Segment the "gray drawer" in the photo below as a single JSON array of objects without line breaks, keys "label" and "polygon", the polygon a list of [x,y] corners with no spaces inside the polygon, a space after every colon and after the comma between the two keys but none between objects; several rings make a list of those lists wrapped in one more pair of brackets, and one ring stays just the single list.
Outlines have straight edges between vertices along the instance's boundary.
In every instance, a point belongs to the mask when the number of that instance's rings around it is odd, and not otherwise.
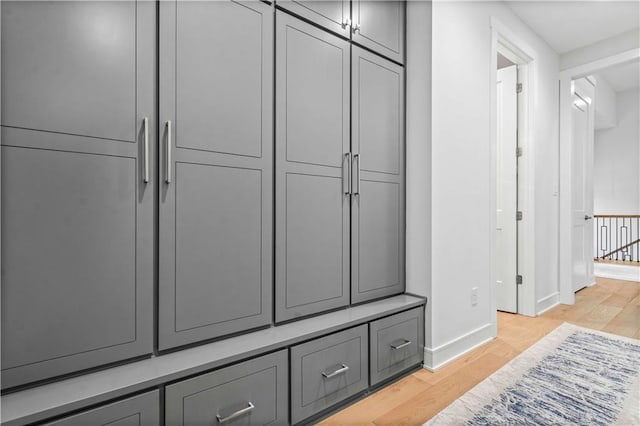
[{"label": "gray drawer", "polygon": [[374,385],[423,361],[424,333],[423,307],[420,307],[375,321],[370,322],[371,368],[371,384]]},{"label": "gray drawer", "polygon": [[50,423],[46,423],[49,426],[122,426],[160,426],[160,418],[159,391],[156,390],[107,405]]},{"label": "gray drawer", "polygon": [[302,344],[291,347],[291,391],[292,423],[297,423],[343,400],[364,390],[368,387],[368,361],[367,324],[359,326]]},{"label": "gray drawer", "polygon": [[240,363],[167,386],[165,394],[165,423],[170,426],[185,425],[191,426],[206,425],[259,425],[286,424],[288,407],[287,400],[287,353],[285,349],[278,352]]}]

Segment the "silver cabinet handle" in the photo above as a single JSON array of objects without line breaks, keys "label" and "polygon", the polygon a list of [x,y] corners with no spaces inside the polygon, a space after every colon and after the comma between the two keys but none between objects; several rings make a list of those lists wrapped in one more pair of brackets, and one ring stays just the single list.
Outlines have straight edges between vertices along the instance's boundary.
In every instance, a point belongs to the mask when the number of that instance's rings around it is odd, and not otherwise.
[{"label": "silver cabinet handle", "polygon": [[341,367],[337,369],[330,373],[324,372],[321,373],[324,378],[328,379],[346,373],[349,369],[348,365],[342,364],[341,363]]},{"label": "silver cabinet handle", "polygon": [[351,27],[351,19],[346,17],[342,23],[342,28],[345,29],[348,27]]},{"label": "silver cabinet handle", "polygon": [[357,168],[355,165],[354,168],[356,170],[357,176],[355,180],[357,184],[357,189],[354,189],[352,192],[353,195],[360,195],[360,155],[358,154],[354,154],[353,157],[353,162],[357,162]]},{"label": "silver cabinet handle", "polygon": [[218,421],[218,423],[222,424],[237,418],[250,412],[255,408],[255,405],[251,402],[249,401],[247,407],[239,410],[229,415],[224,417],[219,414],[215,415]]},{"label": "silver cabinet handle", "polygon": [[360,23],[356,24],[356,25],[352,27],[352,31],[354,34],[357,30],[359,32],[361,28]]},{"label": "silver cabinet handle", "polygon": [[390,346],[393,350],[398,350],[408,346],[412,344],[413,343],[409,340],[403,339],[404,341],[404,343],[398,344],[391,343]]},{"label": "silver cabinet handle", "polygon": [[171,148],[172,142],[171,144],[172,124],[170,120],[166,122],[167,135],[166,140],[166,159],[165,182],[170,185],[172,179],[171,170],[172,166],[171,153]]},{"label": "silver cabinet handle", "polygon": [[143,121],[143,139],[144,147],[143,145],[144,155],[144,174],[143,179],[144,183],[149,183],[149,143],[148,122],[148,118],[144,116]]},{"label": "silver cabinet handle", "polygon": [[593,219],[593,217],[588,215],[585,215],[584,218],[585,221],[587,221],[591,219]]},{"label": "silver cabinet handle", "polygon": [[[344,153],[343,164],[343,191],[345,195],[350,195],[351,191],[351,153]],[[344,169],[346,163],[346,173]]]}]

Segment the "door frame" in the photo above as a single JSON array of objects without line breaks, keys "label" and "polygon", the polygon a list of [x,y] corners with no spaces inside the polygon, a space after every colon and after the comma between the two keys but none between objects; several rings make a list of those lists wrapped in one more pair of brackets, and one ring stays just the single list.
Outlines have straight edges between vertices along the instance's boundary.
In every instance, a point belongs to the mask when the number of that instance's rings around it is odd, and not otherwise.
[{"label": "door frame", "polygon": [[518,288],[517,313],[529,316],[536,316],[535,279],[535,211],[534,162],[535,156],[531,125],[534,121],[532,104],[535,91],[535,74],[536,57],[533,50],[497,18],[491,16],[491,27],[490,114],[491,189],[490,193],[491,209],[491,227],[490,252],[492,261],[490,291],[493,326],[497,328],[497,290],[496,286],[497,268],[496,255],[497,251],[496,218],[495,210],[497,199],[497,88],[495,83],[497,79],[497,67],[495,62],[498,52],[518,66],[518,83],[523,83],[523,90],[518,96],[518,146],[523,148],[523,156],[518,162],[518,210],[523,211],[524,219],[518,227],[518,273],[523,276],[523,282]]},{"label": "door frame", "polygon": [[572,224],[572,163],[573,149],[572,142],[573,138],[572,123],[572,81],[608,68],[629,63],[640,60],[640,48],[635,48],[561,71],[559,76],[559,199],[558,268],[558,280],[560,303],[571,305],[575,304],[575,294],[573,290],[572,275],[572,246],[571,242]]}]

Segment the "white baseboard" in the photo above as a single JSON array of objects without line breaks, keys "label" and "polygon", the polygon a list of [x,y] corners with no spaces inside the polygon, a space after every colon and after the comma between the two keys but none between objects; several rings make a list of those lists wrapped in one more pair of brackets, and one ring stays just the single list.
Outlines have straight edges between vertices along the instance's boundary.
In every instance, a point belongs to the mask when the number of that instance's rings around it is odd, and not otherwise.
[{"label": "white baseboard", "polygon": [[613,264],[594,262],[594,274],[598,277],[632,281],[640,281],[640,266],[632,266]]},{"label": "white baseboard", "polygon": [[555,292],[548,296],[541,299],[537,301],[536,312],[538,313],[535,315],[542,315],[542,314],[560,304],[559,297],[559,292]]},{"label": "white baseboard", "polygon": [[496,328],[495,324],[489,323],[472,331],[435,348],[424,348],[424,367],[430,371],[434,371],[495,338],[496,336]]}]

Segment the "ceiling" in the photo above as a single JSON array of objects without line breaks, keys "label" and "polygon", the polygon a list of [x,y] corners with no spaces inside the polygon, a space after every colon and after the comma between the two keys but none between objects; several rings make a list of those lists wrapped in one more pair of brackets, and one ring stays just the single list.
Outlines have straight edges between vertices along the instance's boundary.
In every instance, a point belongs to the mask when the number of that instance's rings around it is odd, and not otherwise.
[{"label": "ceiling", "polygon": [[636,61],[631,63],[617,66],[606,69],[595,74],[597,79],[604,79],[610,85],[613,90],[617,92],[640,88],[640,61]]},{"label": "ceiling", "polygon": [[511,0],[506,2],[513,12],[547,42],[557,53],[562,54],[581,47],[586,46],[640,27],[640,2],[636,0],[630,1],[615,1],[611,0],[597,1],[588,0],[570,1],[523,1]]}]

